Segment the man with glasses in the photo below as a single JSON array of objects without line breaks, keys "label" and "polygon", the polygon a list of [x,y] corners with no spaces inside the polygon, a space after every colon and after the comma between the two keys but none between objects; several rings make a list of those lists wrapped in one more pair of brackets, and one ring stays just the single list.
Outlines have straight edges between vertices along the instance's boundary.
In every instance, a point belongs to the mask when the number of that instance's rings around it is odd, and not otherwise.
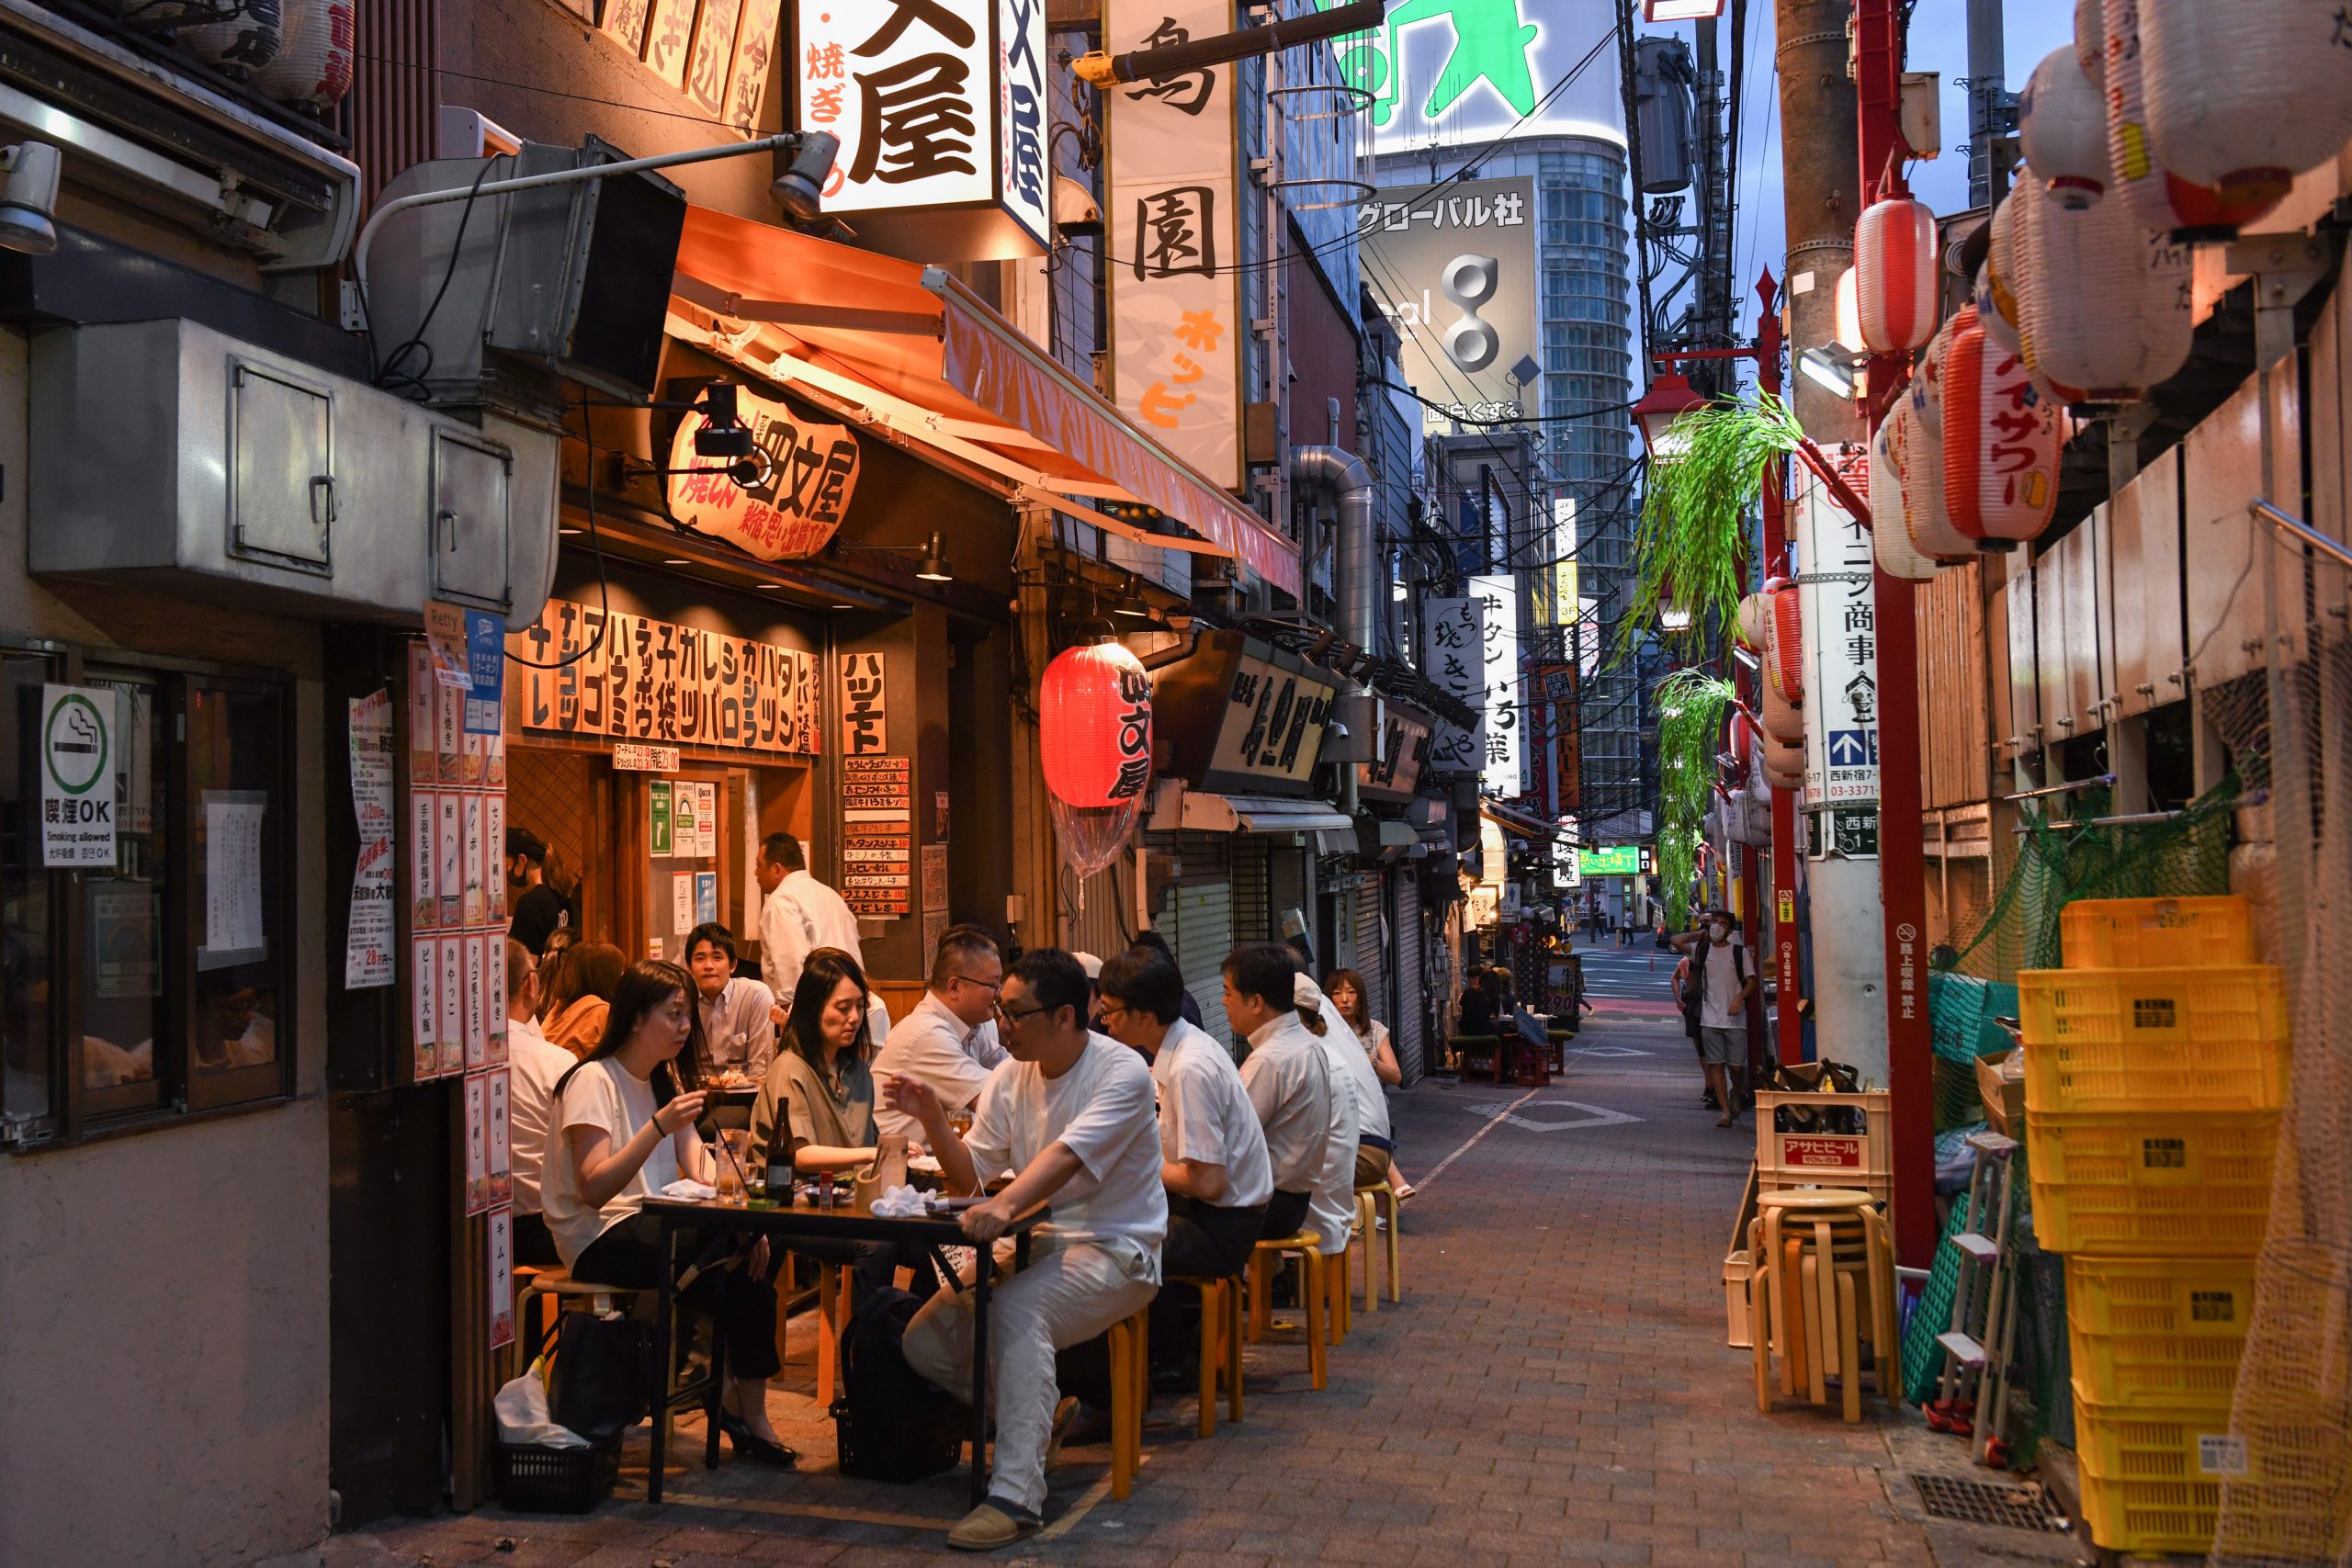
[{"label": "man with glasses", "polygon": [[[1074,1402],[1060,1400],[1054,1353],[1094,1338],[1146,1305],[1158,1292],[1167,1214],[1152,1076],[1136,1053],[1087,1030],[1089,987],[1083,969],[1065,952],[1042,948],[1024,954],[1004,979],[997,1003],[999,1027],[1010,1058],[991,1073],[975,1108],[970,1132],[958,1139],[940,1098],[923,1082],[899,1074],[886,1080],[885,1103],[918,1122],[953,1192],[974,1195],[1000,1171],[1018,1172],[999,1193],[964,1211],[960,1224],[986,1264],[1011,1220],[1042,1201],[1051,1205],[1051,1224],[1036,1232],[1031,1262],[994,1292],[989,1342],[996,1439],[990,1495],[949,1532],[950,1547],[989,1551],[1037,1532],[1057,1423]],[[922,1305],[902,1341],[909,1365],[948,1391],[968,1386],[974,1325],[967,1292],[943,1292]]]},{"label": "man with glasses", "polygon": [[[871,1067],[877,1085],[894,1074],[923,1083],[952,1113],[971,1106],[994,1066],[1007,1059],[992,1015],[1005,973],[996,941],[981,928],[969,924],[949,927],[938,944],[924,996],[891,1030]],[[878,1133],[923,1142],[920,1127],[911,1116],[881,1105],[875,1115]]]}]

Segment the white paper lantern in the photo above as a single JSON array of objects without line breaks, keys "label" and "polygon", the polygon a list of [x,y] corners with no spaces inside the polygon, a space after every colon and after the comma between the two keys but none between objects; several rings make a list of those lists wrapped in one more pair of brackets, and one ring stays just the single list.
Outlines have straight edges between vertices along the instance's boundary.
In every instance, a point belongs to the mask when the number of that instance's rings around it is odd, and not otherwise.
[{"label": "white paper lantern", "polygon": [[2052,51],[2037,66],[2029,80],[2019,106],[2021,143],[2034,180],[2049,196],[2073,210],[2095,205],[2106,193],[2109,173],[2106,107],[2097,87],[2084,75],[2071,47]]},{"label": "white paper lantern", "polygon": [[[1906,461],[1904,491],[1905,518],[1914,552],[1939,561],[1960,561],[1974,556],[1975,543],[1952,526],[1947,512],[1942,446],[1945,420],[1941,382],[1945,355],[1937,351],[1930,355],[1936,370],[1932,378],[1923,372],[1915,381],[1913,397],[1897,412],[1907,425],[1898,437]],[[1954,322],[1973,319],[1972,307],[1956,314]],[[1949,349],[1949,339],[1939,335],[1937,349]]]},{"label": "white paper lantern", "polygon": [[[2224,240],[2267,212],[2284,195],[2284,187],[2256,186],[2225,193],[2167,164],[2154,144],[2145,96],[2147,61],[2143,33],[2153,0],[2103,0],[2102,19],[2106,65],[2102,85],[2107,107],[2111,193],[2123,194],[2148,227],[2177,237]],[[2301,106],[2273,105],[2276,115],[2301,114]],[[2236,6],[2229,10],[2233,18],[2255,15],[2258,7]],[[2324,118],[2337,111],[2333,106],[2317,111]]]},{"label": "white paper lantern", "polygon": [[1979,272],[1973,296],[1984,331],[2013,351],[2018,349],[2016,256],[2017,215],[2026,197],[2013,190],[1994,210],[1986,261]]},{"label": "white paper lantern", "polygon": [[2221,4],[2216,0],[2140,0],[2139,60],[2147,130],[2159,164],[2192,184],[2217,188],[2225,200],[2276,200],[2285,196],[2296,175],[2333,159],[2352,135],[2352,17],[2339,0],[2259,0],[2258,4]]},{"label": "white paper lantern", "polygon": [[1872,437],[1868,500],[1871,514],[1872,554],[1877,566],[1900,581],[1927,581],[1937,573],[1937,563],[1916,549],[1911,539],[1905,496],[1905,460],[1894,446],[1908,428],[1908,422],[1889,416]]},{"label": "white paper lantern", "polygon": [[2057,494],[2062,441],[2057,404],[2036,382],[2019,356],[1991,342],[1979,322],[1971,320],[1956,333],[1944,367],[1945,434],[1942,446],[1946,502],[1953,528],[1981,544],[2030,541],[2047,528]]},{"label": "white paper lantern", "polygon": [[2045,200],[2029,217],[2032,263],[2042,283],[2028,299],[2022,341],[2027,365],[2067,401],[2132,401],[2179,371],[2193,345],[2190,249],[2148,229],[2130,203],[2110,200],[2079,212]]},{"label": "white paper lantern", "polygon": [[2074,46],[2078,63],[2086,79],[2098,87],[2103,87],[2105,77],[2105,56],[2104,0],[2075,0]]},{"label": "white paper lantern", "polygon": [[1925,204],[1904,197],[1877,200],[1865,209],[1856,225],[1853,271],[1857,276],[1858,314],[1861,343],[1851,345],[1878,354],[1910,353],[1928,342],[1937,326],[1941,255],[1933,209]]},{"label": "white paper lantern", "polygon": [[267,65],[255,73],[250,85],[255,91],[274,100],[316,109],[334,107],[346,95],[352,84],[356,15],[356,0],[283,0],[283,39],[278,51]]},{"label": "white paper lantern", "polygon": [[1768,596],[1760,592],[1752,592],[1743,597],[1738,606],[1736,620],[1736,630],[1739,645],[1752,652],[1762,653],[1769,646],[1771,609]]},{"label": "white paper lantern", "polygon": [[[180,28],[175,35],[180,47],[201,60],[218,66],[233,79],[243,81],[270,63],[283,44],[282,0],[244,0],[239,6],[209,13],[228,16],[230,19]],[[188,15],[202,14],[190,7]]]}]

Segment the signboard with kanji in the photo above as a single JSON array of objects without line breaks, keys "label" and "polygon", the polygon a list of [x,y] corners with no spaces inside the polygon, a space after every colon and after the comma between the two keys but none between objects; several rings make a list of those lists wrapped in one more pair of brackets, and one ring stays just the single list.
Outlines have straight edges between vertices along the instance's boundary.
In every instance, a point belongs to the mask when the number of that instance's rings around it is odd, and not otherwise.
[{"label": "signboard with kanji", "polygon": [[508,694],[518,728],[527,733],[701,747],[761,755],[815,755],[820,750],[817,654],[616,610],[608,615],[600,607],[550,598],[537,622],[509,634],[508,649],[518,657],[516,691]]},{"label": "signboard with kanji", "polygon": [[1469,729],[1441,720],[1429,750],[1429,765],[1434,772],[1481,772],[1487,731],[1486,717],[1487,686],[1484,627],[1487,604],[1482,597],[1432,598],[1424,604],[1425,670],[1435,684],[1479,712],[1477,722]]},{"label": "signboard with kanji", "polygon": [[[1878,799],[1878,727],[1872,549],[1870,530],[1841,507],[1809,469],[1799,468],[1795,507],[1804,637],[1805,804],[1809,808],[1871,805]],[[1860,491],[1868,488],[1867,447],[1847,443],[1829,450],[1841,476]]]},{"label": "signboard with kanji", "polygon": [[804,419],[784,405],[739,389],[739,418],[751,430],[756,452],[751,460],[762,477],[747,489],[729,477],[734,459],[696,457],[694,438],[708,423],[699,411],[682,419],[672,444],[667,484],[672,514],[685,526],[732,544],[761,559],[804,558],[819,553],[831,542],[851,502],[861,469],[857,440],[845,426]]},{"label": "signboard with kanji", "polygon": [[1383,189],[1363,204],[1361,231],[1366,285],[1379,308],[1398,330],[1405,378],[1423,399],[1424,429],[1442,432],[1450,417],[1507,421],[1535,412],[1535,388],[1520,380],[1517,367],[1540,354],[1536,235],[1538,215],[1533,180],[1521,176]]}]

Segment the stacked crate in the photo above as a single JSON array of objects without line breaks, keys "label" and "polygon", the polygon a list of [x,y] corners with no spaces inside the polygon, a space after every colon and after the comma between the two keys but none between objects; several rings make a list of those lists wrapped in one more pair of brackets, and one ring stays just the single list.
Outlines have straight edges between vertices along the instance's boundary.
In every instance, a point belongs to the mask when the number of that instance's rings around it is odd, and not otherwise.
[{"label": "stacked crate", "polygon": [[2248,903],[2240,897],[2079,901],[2062,911],[2064,969],[2019,975],[2029,1162],[2037,1240],[2064,1259],[2083,1506],[2096,1544],[2120,1551],[2204,1553],[2211,1545],[2222,1481],[2249,1472],[2245,1444],[2229,1431],[2232,1398],[2253,1303],[2254,1261],[2264,1236],[2289,1056],[2285,991],[2279,969],[2256,963]]}]

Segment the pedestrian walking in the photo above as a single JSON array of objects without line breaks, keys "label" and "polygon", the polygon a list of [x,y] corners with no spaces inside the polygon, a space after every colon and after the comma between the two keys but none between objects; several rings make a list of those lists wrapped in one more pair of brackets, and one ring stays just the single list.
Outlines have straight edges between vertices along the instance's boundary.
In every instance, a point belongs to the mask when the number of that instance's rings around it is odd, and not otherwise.
[{"label": "pedestrian walking", "polygon": [[1737,1111],[1730,1076],[1735,1063],[1746,1060],[1745,1008],[1758,982],[1748,968],[1737,926],[1726,909],[1718,907],[1708,909],[1702,927],[1673,938],[1673,946],[1691,958],[1691,973],[1698,985],[1700,1044],[1709,1089],[1716,1095],[1722,1109],[1716,1125],[1733,1126]]}]

